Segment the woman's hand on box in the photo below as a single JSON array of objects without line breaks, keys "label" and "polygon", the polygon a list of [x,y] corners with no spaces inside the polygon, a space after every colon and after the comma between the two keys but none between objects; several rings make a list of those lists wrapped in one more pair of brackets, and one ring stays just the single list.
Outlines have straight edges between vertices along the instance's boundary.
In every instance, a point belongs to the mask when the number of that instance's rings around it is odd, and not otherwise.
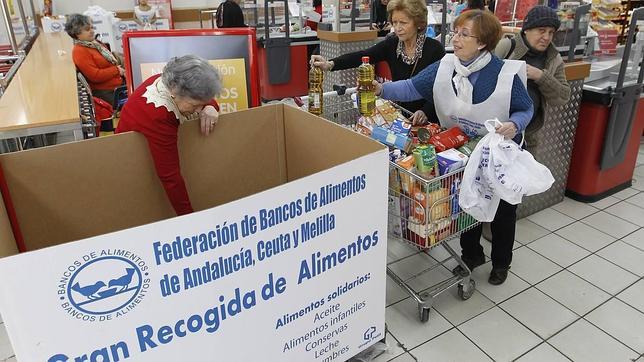
[{"label": "woman's hand on box", "polygon": [[215,108],[211,105],[206,105],[208,106],[204,107],[200,113],[200,128],[202,133],[207,136],[212,132],[218,121],[218,116],[219,114]]},{"label": "woman's hand on box", "polygon": [[423,125],[427,123],[428,118],[425,113],[421,110],[417,110],[410,118],[411,121],[414,126],[419,125]]}]

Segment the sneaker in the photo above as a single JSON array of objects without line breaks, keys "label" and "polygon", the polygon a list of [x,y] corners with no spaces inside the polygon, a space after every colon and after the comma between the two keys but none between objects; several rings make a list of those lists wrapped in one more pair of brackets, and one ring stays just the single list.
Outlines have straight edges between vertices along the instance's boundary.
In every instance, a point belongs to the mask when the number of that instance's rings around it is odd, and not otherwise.
[{"label": "sneaker", "polygon": [[491,272],[489,277],[488,282],[493,285],[499,285],[504,283],[507,278],[508,274],[508,272],[510,268],[506,268],[493,268]]},{"label": "sneaker", "polygon": [[[462,260],[467,266],[470,271],[472,271],[477,267],[485,263],[485,256],[481,256],[480,258],[474,259],[474,260],[463,257],[461,258]],[[452,271],[453,275],[458,275],[461,277],[465,277],[468,275],[468,271],[460,265],[457,265]]]}]

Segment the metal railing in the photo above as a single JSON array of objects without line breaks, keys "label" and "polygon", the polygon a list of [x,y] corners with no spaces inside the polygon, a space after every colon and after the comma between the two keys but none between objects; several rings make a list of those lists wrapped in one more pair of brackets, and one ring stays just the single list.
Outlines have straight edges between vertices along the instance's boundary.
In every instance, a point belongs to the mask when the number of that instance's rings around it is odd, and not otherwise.
[{"label": "metal railing", "polygon": [[0,0],[0,9],[2,12],[2,18],[9,42],[8,46],[5,50],[0,49],[0,94],[4,93],[4,91],[17,71],[36,38],[38,34],[38,28],[34,26],[34,28],[30,28],[28,20],[34,21],[36,12],[33,0],[29,0],[31,13],[31,17],[25,13],[25,9],[21,1],[13,2],[17,4],[17,8],[13,9],[19,17],[19,22],[24,32],[24,38],[18,41],[14,27],[14,22],[8,0]]}]

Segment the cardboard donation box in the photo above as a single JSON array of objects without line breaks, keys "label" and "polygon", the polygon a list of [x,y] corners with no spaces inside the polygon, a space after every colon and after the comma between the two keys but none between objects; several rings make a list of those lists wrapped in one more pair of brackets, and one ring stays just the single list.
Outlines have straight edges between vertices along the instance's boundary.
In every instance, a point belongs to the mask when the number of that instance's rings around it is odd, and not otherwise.
[{"label": "cardboard donation box", "polygon": [[384,338],[388,156],[386,148],[375,141],[300,110],[280,104],[222,115],[213,135],[200,135],[197,122],[180,126],[179,144],[182,172],[196,213],[175,218],[154,169],[144,137],[136,132],[21,152],[0,155],[2,199],[0,203],[0,278],[0,310],[18,361],[207,361],[343,361]]}]

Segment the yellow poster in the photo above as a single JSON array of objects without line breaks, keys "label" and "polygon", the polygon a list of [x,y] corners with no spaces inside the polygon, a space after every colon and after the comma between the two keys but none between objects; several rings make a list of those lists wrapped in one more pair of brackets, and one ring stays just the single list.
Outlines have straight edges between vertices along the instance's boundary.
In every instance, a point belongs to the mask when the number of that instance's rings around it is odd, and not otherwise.
[{"label": "yellow poster", "polygon": [[[222,89],[222,94],[216,98],[219,104],[222,113],[229,113],[248,108],[247,86],[245,68],[245,60],[242,58],[230,59],[209,60],[209,62],[218,70],[222,77],[223,82]],[[141,64],[141,70],[143,81],[153,75],[161,73],[166,63],[147,63]]]}]

